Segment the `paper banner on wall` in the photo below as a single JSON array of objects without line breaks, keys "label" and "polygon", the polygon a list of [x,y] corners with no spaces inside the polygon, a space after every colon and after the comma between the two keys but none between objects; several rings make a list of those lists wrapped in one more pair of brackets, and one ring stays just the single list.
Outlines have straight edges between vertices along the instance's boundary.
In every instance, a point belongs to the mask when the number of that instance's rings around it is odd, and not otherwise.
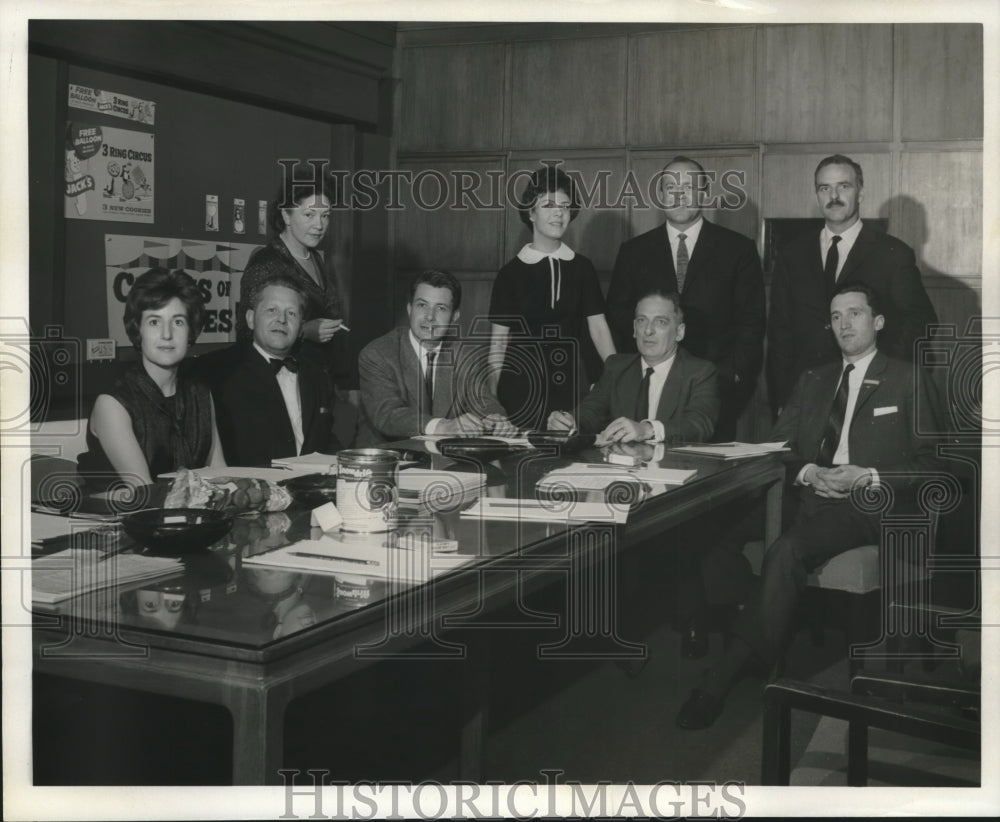
[{"label": "paper banner on wall", "polygon": [[155,125],[155,115],[156,103],[116,92],[95,89],[75,84],[69,84],[68,105],[73,108],[81,109],[122,118],[135,122],[150,125]]},{"label": "paper banner on wall", "polygon": [[67,124],[66,135],[64,177],[65,181],[65,214],[66,218],[152,223],[154,219],[154,138],[152,134],[108,127],[70,120]]},{"label": "paper banner on wall", "polygon": [[130,346],[131,342],[125,332],[123,319],[124,307],[129,291],[136,278],[153,267],[184,270],[196,281],[204,299],[207,317],[205,327],[198,339],[199,343],[223,343],[235,340],[235,319],[240,297],[240,280],[251,254],[259,245],[251,244],[107,234],[105,238],[108,321],[108,336],[121,345]]}]

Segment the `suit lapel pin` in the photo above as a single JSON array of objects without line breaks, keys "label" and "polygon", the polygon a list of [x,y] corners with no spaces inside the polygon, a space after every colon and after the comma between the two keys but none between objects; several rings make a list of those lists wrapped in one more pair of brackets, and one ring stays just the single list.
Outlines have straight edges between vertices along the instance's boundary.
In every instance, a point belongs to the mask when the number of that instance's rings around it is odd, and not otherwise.
[{"label": "suit lapel pin", "polygon": [[868,379],[864,379],[862,384],[865,385],[876,385],[876,386],[880,384],[879,380]]}]

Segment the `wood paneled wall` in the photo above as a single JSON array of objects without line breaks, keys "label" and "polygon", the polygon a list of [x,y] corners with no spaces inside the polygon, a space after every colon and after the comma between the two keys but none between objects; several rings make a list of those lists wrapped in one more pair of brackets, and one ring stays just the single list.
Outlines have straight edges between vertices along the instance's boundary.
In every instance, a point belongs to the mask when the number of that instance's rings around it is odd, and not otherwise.
[{"label": "wood paneled wall", "polygon": [[[709,212],[708,216],[761,242],[764,218],[818,216],[811,176],[819,158],[840,151],[861,162],[866,177],[862,216],[889,218],[889,230],[913,246],[940,318],[961,324],[981,309],[983,32],[978,24],[680,26],[504,25],[400,27],[400,115],[394,137],[400,169],[510,173],[545,160],[559,160],[590,184],[603,171],[613,203],[630,173],[643,191],[668,158],[679,151],[698,158],[708,170],[742,172],[747,200],[741,209]],[[515,213],[404,209],[393,216],[397,275],[396,306],[405,303],[404,281],[420,267],[451,267],[465,282],[463,325],[487,309],[494,272],[529,239]],[[568,233],[567,242],[594,261],[606,285],[619,243],[661,222],[660,212],[626,196],[617,208],[584,208]]]}]

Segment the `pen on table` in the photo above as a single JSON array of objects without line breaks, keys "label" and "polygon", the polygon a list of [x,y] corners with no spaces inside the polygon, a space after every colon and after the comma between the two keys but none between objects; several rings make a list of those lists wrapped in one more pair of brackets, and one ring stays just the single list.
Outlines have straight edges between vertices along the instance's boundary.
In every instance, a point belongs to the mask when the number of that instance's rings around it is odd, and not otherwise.
[{"label": "pen on table", "polygon": [[289,555],[306,558],[339,561],[368,565],[378,565],[381,563],[377,560],[372,560],[337,556],[307,552],[291,551]]}]

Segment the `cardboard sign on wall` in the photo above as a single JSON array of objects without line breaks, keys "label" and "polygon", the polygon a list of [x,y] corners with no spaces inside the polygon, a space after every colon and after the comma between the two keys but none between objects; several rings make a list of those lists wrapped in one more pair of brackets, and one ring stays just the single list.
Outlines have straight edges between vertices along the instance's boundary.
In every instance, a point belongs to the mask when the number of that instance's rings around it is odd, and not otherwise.
[{"label": "cardboard sign on wall", "polygon": [[198,339],[198,343],[225,343],[235,340],[235,315],[240,295],[240,279],[251,254],[259,245],[254,244],[105,234],[108,335],[120,345],[131,346],[123,324],[124,307],[130,288],[138,276],[153,267],[184,270],[196,281],[204,299],[207,316],[206,325]]},{"label": "cardboard sign on wall", "polygon": [[66,218],[150,223],[154,222],[154,134],[96,125],[78,121],[69,121],[66,130],[65,163],[65,214]]}]

